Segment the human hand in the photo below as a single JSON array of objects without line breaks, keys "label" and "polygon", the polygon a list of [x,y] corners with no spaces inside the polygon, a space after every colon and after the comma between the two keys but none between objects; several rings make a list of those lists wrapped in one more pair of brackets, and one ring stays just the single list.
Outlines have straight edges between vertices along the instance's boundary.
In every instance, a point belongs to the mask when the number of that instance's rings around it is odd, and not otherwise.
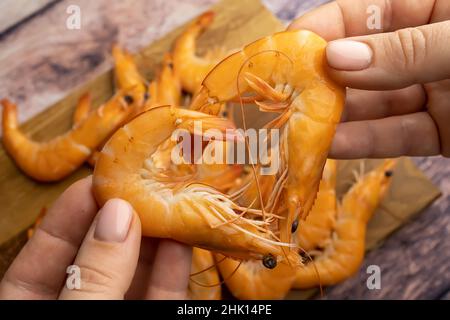
[{"label": "human hand", "polygon": [[[0,284],[0,299],[121,299],[125,297],[135,299],[182,299],[186,298],[191,262],[192,248],[170,240],[141,238],[141,224],[138,216],[126,201],[112,198],[99,212],[92,191],[92,178],[88,177],[75,183],[64,192],[54,204],[35,231],[33,236],[24,247],[10,267]],[[72,290],[65,286],[66,268],[73,264],[80,268],[81,288]]]},{"label": "human hand", "polygon": [[[338,82],[348,87],[346,104],[342,122],[338,127],[330,153],[331,158],[346,158],[394,157],[403,155],[416,156],[442,155],[450,157],[450,44],[450,2],[446,0],[424,0],[420,1],[400,0],[338,0],[327,4],[297,19],[290,25],[289,29],[306,29],[317,33],[330,42],[326,52],[329,75]],[[381,30],[370,30],[367,25],[368,14],[367,9],[371,4],[380,7],[382,17]],[[344,40],[331,41],[347,37],[351,37]]]}]

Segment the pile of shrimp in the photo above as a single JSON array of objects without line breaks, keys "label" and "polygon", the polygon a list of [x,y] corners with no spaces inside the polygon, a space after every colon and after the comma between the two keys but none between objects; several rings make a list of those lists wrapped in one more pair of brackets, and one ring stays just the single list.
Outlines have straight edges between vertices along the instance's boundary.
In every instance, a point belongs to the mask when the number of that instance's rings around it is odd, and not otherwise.
[{"label": "pile of shrimp", "polygon": [[[214,14],[208,11],[192,22],[176,40],[170,53],[166,53],[156,78],[150,81],[141,76],[132,55],[116,46],[113,51],[117,92],[98,109],[92,109],[89,93],[81,96],[73,116],[73,127],[65,134],[45,142],[36,142],[22,133],[17,123],[16,106],[7,99],[3,99],[3,145],[19,168],[28,176],[42,182],[60,181],[86,162],[94,166],[93,183],[95,197],[100,206],[113,197],[129,201],[140,217],[144,236],[175,239],[194,247],[189,295],[194,299],[220,299],[223,283],[235,298],[250,299],[281,299],[293,288],[308,288],[335,284],[352,275],[360,266],[364,253],[364,236],[367,223],[386,191],[394,162],[388,159],[378,168],[360,177],[340,202],[335,193],[336,163],[326,158],[344,106],[345,90],[327,76],[324,59],[326,41],[314,33],[306,30],[279,32],[228,52],[221,47],[211,48],[203,55],[197,54],[197,40],[213,21]],[[264,129],[280,131],[280,142],[265,153],[267,158],[278,165],[274,173],[265,176],[262,164],[254,163],[201,162],[191,148],[178,149],[180,137],[173,138],[176,132],[183,130],[191,135],[184,143],[200,137],[200,157],[211,151],[215,154],[225,154],[236,142],[245,146],[250,155],[248,138],[234,124],[232,108],[239,108],[242,117],[243,129],[247,129],[245,110],[250,105],[256,105],[260,112],[270,113],[275,117],[264,125]],[[174,150],[181,154],[183,162],[175,163],[172,158]]]}]

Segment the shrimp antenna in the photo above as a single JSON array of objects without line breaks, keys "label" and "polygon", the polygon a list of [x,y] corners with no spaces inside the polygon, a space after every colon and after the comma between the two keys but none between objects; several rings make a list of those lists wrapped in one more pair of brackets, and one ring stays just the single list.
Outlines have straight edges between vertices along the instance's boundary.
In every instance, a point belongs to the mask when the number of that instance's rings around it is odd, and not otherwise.
[{"label": "shrimp antenna", "polygon": [[[229,275],[225,278],[223,278],[223,280],[216,284],[209,285],[203,284],[191,278],[190,280],[196,284],[203,287],[213,287],[220,286],[226,282],[227,280],[231,279],[232,276],[237,272],[243,261],[240,261],[236,268],[232,271],[230,275]],[[225,258],[227,258],[226,256]]]},{"label": "shrimp antenna", "polygon": [[319,284],[319,288],[321,297],[325,296],[324,295],[323,288],[320,276],[320,274],[314,260],[308,252],[301,247],[299,245],[300,252],[301,250],[305,255],[310,261],[313,265],[313,267],[317,276]]},{"label": "shrimp antenna", "polygon": [[[247,58],[242,64],[239,69],[236,80],[236,86],[238,94],[244,131],[247,131],[247,127],[245,114],[243,105],[244,103],[239,84],[239,79],[245,65],[253,58],[258,55],[266,53],[273,52],[284,55],[289,61],[293,64],[292,60],[284,53],[276,50],[264,50],[253,55]],[[250,158],[250,162],[255,180],[259,199],[263,217],[263,220],[266,220],[265,213],[265,207],[263,199],[259,181],[255,165],[253,161],[249,146],[248,137],[245,137],[245,142],[248,153]]]},{"label": "shrimp antenna", "polygon": [[192,273],[188,276],[191,277],[198,275],[207,271],[215,267],[222,262],[228,258],[229,257],[225,256],[224,257],[214,263],[210,266],[200,271],[193,273]]}]

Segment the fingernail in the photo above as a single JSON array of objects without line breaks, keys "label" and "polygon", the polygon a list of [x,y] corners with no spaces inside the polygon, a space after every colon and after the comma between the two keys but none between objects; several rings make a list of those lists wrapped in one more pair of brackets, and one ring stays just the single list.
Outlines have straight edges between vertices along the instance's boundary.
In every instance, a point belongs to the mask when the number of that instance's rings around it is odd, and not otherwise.
[{"label": "fingernail", "polygon": [[99,216],[95,230],[94,238],[98,240],[110,242],[122,242],[126,239],[131,222],[132,216],[132,209],[129,203],[120,199],[110,199],[106,203],[100,211]]},{"label": "fingernail", "polygon": [[326,54],[329,66],[335,69],[349,71],[356,71],[365,69],[370,66],[372,59],[373,54],[371,48],[366,44],[361,42],[348,40],[337,40],[329,43],[326,50]]}]

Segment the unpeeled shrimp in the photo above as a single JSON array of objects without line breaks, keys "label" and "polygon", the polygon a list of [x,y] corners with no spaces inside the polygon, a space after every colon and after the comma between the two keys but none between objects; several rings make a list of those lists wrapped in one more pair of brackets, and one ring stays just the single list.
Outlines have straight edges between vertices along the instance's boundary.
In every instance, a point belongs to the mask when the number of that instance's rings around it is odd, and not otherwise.
[{"label": "unpeeled shrimp", "polygon": [[25,174],[39,181],[47,182],[60,180],[72,173],[88,159],[97,148],[101,144],[121,125],[144,100],[145,88],[129,54],[115,47],[113,53],[116,63],[116,78],[120,90],[107,102],[91,113],[89,96],[83,96],[80,100],[74,116],[75,123],[72,129],[65,134],[44,142],[33,141],[20,131],[17,120],[17,106],[6,99],[2,99],[3,111],[3,145],[18,166]]},{"label": "unpeeled shrimp", "polygon": [[338,207],[338,212],[335,224],[327,244],[317,252],[309,251],[313,258],[312,262],[306,261],[303,267],[297,268],[296,277],[294,284],[294,288],[302,289],[314,287],[321,285],[334,285],[344,280],[349,277],[357,271],[363,260],[365,248],[365,237],[367,224],[381,200],[385,194],[390,184],[393,167],[395,166],[395,160],[385,160],[381,165],[358,180],[352,188],[344,196],[342,202]]},{"label": "unpeeled shrimp", "polygon": [[94,150],[119,126],[129,113],[131,108],[124,99],[123,93],[118,93],[95,112],[91,113],[84,121],[65,134],[46,142],[36,142],[27,137],[19,128],[17,120],[17,109],[16,105],[5,99],[1,101],[3,105],[3,144],[20,169],[29,176],[39,181],[47,182],[60,180],[73,172],[85,161],[89,158]]}]

